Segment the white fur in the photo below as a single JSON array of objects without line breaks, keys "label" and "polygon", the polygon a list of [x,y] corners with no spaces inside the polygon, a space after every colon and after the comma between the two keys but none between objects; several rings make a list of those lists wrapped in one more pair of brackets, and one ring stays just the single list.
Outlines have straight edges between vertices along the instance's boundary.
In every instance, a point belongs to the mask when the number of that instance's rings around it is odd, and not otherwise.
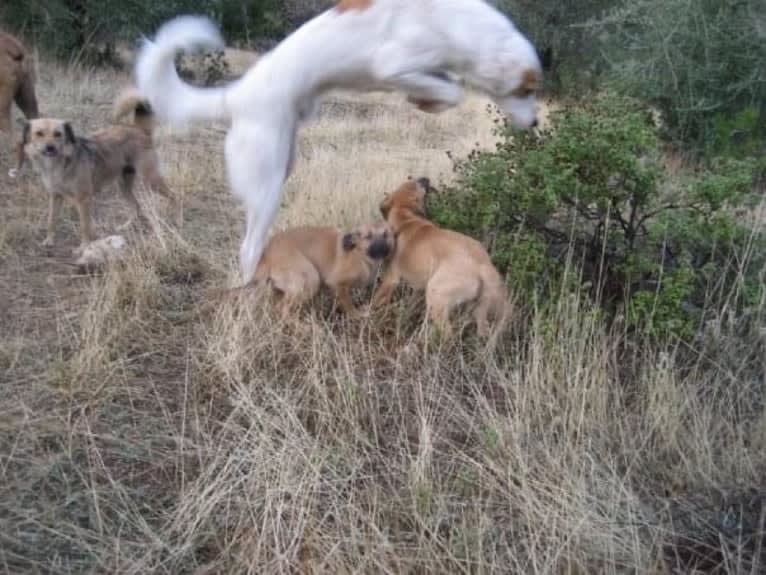
[{"label": "white fur", "polygon": [[369,8],[343,11],[332,8],[303,25],[253,66],[242,78],[224,87],[200,89],[183,83],[174,69],[174,53],[200,45],[221,47],[221,37],[211,22],[204,18],[184,16],[163,24],[153,42],[146,41],[135,64],[138,89],[149,99],[157,115],[176,123],[194,119],[224,118],[233,121],[225,142],[226,169],[234,193],[244,202],[247,213],[246,232],[240,251],[241,274],[246,285],[252,278],[280,204],[282,187],[292,163],[296,133],[300,123],[307,120],[322,94],[330,89],[403,91],[412,102],[429,102],[431,111],[440,111],[456,105],[464,98],[458,79],[492,96],[513,124],[528,128],[536,119],[535,95],[520,99],[510,94],[521,85],[526,70],[540,75],[540,63],[532,45],[505,16],[482,0],[375,0]]},{"label": "white fur", "polygon": [[127,243],[122,235],[112,235],[94,241],[84,246],[82,246],[77,250],[78,258],[75,265],[84,266],[99,266],[105,264],[106,262],[118,259],[124,255],[126,251]]}]

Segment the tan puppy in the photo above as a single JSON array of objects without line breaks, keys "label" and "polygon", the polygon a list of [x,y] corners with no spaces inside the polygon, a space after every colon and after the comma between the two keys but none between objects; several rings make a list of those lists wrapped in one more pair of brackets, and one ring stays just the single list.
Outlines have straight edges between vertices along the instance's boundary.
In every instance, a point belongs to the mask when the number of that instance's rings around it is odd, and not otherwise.
[{"label": "tan puppy", "polygon": [[327,286],[333,291],[340,306],[347,315],[355,317],[358,313],[351,299],[350,288],[367,286],[373,281],[380,264],[394,251],[395,243],[394,236],[387,224],[382,223],[363,227],[352,233],[343,234],[335,228],[323,227],[298,227],[275,234],[270,240],[258,265],[255,276],[255,281],[266,281],[282,296],[281,309],[283,316],[293,309],[312,299],[318,292],[321,285]]},{"label": "tan puppy", "polygon": [[33,62],[28,52],[22,43],[10,34],[0,31],[0,131],[10,132],[12,127],[11,120],[11,108],[14,101],[28,119],[38,118],[38,105],[35,92],[35,78]]},{"label": "tan puppy", "polygon": [[140,206],[133,193],[135,175],[140,175],[146,185],[169,197],[170,192],[161,175],[159,161],[152,139],[153,121],[151,107],[134,91],[128,91],[115,102],[115,120],[132,112],[134,116],[133,124],[116,124],[86,137],[77,137],[68,121],[48,118],[30,120],[25,126],[18,168],[22,166],[25,157],[29,158],[49,194],[49,208],[47,232],[43,245],[53,245],[55,225],[64,197],[76,203],[79,215],[82,246],[92,241],[90,206],[93,196],[106,186],[118,180],[121,194],[133,205],[137,217],[141,216]]},{"label": "tan puppy", "polygon": [[506,289],[502,278],[492,263],[486,249],[477,241],[460,233],[439,228],[424,218],[424,203],[429,184],[428,179],[422,178],[415,181],[407,181],[392,193],[386,193],[380,209],[397,238],[396,248],[379,287],[373,298],[372,306],[378,306],[389,300],[394,289],[402,279],[416,290],[425,290],[428,316],[446,334],[450,333],[449,314],[459,304],[472,302],[476,304],[474,315],[479,335],[486,338],[490,332],[488,317],[493,315],[502,322],[506,318],[508,306]]}]

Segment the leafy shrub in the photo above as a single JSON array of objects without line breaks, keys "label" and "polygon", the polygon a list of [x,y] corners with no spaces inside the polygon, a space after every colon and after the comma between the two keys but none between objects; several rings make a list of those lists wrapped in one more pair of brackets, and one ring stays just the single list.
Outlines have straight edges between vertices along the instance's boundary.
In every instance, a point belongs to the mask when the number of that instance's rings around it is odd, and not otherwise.
[{"label": "leafy shrub", "polygon": [[569,106],[553,114],[549,131],[515,133],[497,119],[497,134],[501,137],[494,152],[474,150],[466,159],[455,159],[456,183],[429,200],[429,212],[437,223],[478,237],[488,245],[495,264],[507,273],[514,286],[528,295],[550,296],[560,289],[569,262],[574,262],[580,271],[579,281],[608,311],[625,313],[631,325],[645,324],[656,335],[690,335],[703,310],[713,301],[729,300],[729,305],[750,305],[764,290],[756,275],[766,251],[752,246],[764,239],[739,220],[758,198],[753,183],[755,164],[751,161],[723,160],[679,181],[665,174],[653,117],[634,100],[608,93],[582,104]]},{"label": "leafy shrub", "polygon": [[43,2],[0,2],[0,21],[6,27],[27,37],[31,42],[57,57],[98,63],[113,63],[116,44],[121,41],[133,43],[142,35],[151,34],[163,22],[179,14],[206,14],[218,22],[228,43],[251,42],[260,37],[280,38],[289,32],[290,23],[287,19],[287,4],[277,0],[170,0],[159,2],[148,0],[47,0]]},{"label": "leafy shrub", "polygon": [[216,85],[224,82],[230,77],[230,68],[228,62],[225,58],[225,53],[222,49],[214,51],[194,54],[186,54],[180,53],[176,56],[175,64],[179,74],[185,80],[199,85],[208,86]]},{"label": "leafy shrub", "polygon": [[621,4],[591,28],[587,36],[598,39],[617,85],[625,92],[641,98],[662,110],[669,136],[709,153],[759,140],[762,152],[766,133],[766,14],[762,0],[743,0],[722,2],[718,0],[633,0]]}]

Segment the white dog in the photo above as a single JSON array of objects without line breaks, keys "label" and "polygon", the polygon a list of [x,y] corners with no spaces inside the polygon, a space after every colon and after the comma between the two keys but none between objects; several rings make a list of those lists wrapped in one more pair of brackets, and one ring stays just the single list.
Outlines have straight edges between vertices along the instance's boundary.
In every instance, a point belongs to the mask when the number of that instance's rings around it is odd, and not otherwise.
[{"label": "white dog", "polygon": [[193,119],[229,119],[232,123],[226,137],[225,153],[228,176],[235,195],[245,204],[247,214],[246,233],[240,251],[241,271],[245,285],[251,281],[280,204],[283,184],[292,166],[296,134],[299,124],[311,115],[321,94],[333,89],[365,91],[403,91],[408,100],[424,111],[438,112],[458,104],[464,96],[457,79],[490,95],[514,124],[524,128],[536,124],[536,91],[541,81],[541,65],[533,45],[506,17],[482,0],[341,0],[337,5],[303,25],[262,58],[240,79],[224,87],[198,88],[182,82],[174,67],[175,53],[198,46],[223,47],[222,39],[214,24],[202,17],[183,16],[162,25],[153,42],[146,41],[137,58],[136,69],[137,88],[149,99],[157,115],[178,123]]}]

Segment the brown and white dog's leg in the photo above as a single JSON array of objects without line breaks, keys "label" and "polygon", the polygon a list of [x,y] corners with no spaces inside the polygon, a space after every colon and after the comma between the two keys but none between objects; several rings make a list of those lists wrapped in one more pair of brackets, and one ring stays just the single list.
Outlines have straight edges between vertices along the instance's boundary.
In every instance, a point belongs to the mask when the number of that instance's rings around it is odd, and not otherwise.
[{"label": "brown and white dog's leg", "polygon": [[49,205],[46,236],[42,245],[48,247],[54,245],[55,229],[55,225],[60,213],[63,200],[63,198],[60,194],[52,193],[49,196]]},{"label": "brown and white dog's leg", "polygon": [[75,198],[80,224],[81,247],[82,247],[90,243],[93,239],[91,227],[90,200],[90,194],[84,194]]}]

